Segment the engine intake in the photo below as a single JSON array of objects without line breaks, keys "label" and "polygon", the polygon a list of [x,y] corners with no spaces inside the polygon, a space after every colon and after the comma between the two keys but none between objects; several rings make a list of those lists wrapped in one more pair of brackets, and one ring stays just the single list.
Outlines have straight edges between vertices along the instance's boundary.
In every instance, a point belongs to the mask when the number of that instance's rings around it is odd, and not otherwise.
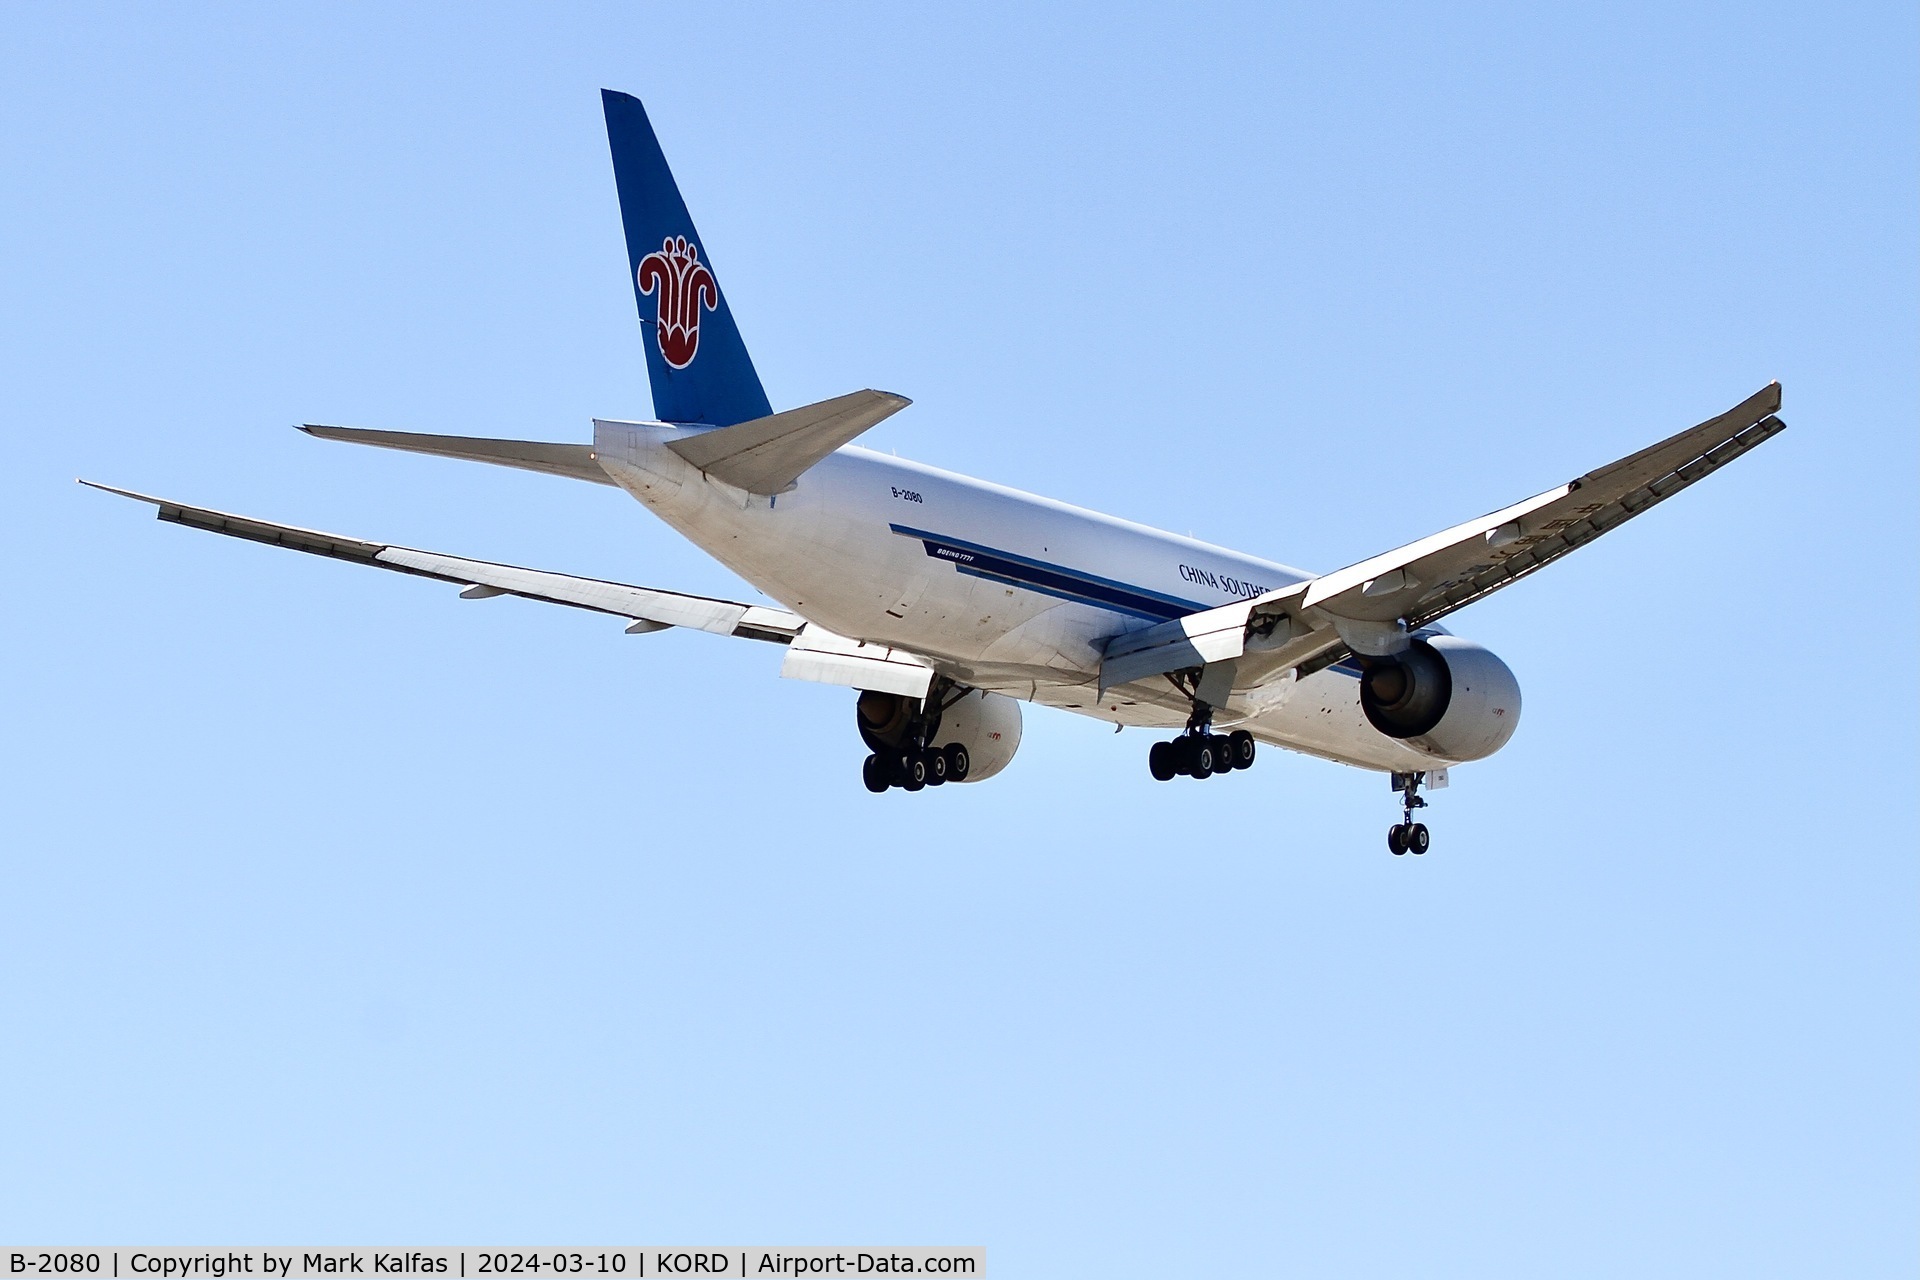
[{"label": "engine intake", "polygon": [[1480,759],[1494,753],[1509,740],[1518,724],[1521,702],[1517,681],[1504,662],[1484,647],[1456,637],[1437,635],[1413,640],[1408,649],[1390,658],[1367,658],[1360,682],[1360,703],[1367,720],[1378,731],[1435,757],[1456,761]]},{"label": "engine intake", "polygon": [[1408,739],[1425,734],[1442,722],[1452,699],[1452,676],[1446,661],[1425,640],[1415,640],[1408,649],[1396,657],[1369,659],[1361,680],[1361,707],[1374,728],[1391,738]]}]

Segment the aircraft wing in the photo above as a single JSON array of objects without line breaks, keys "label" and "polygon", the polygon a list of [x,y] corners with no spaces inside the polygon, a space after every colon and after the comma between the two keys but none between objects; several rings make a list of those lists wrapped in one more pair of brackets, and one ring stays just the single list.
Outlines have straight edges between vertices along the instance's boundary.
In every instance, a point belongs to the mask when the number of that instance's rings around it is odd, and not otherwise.
[{"label": "aircraft wing", "polygon": [[1392,650],[1396,638],[1431,623],[1551,563],[1703,478],[1786,428],[1777,415],[1782,389],[1774,382],[1726,413],[1522,502],[1298,585],[1117,637],[1107,649],[1100,682],[1103,689],[1146,677],[1230,662],[1239,664],[1234,687],[1293,671],[1306,675],[1355,651],[1380,653]]},{"label": "aircraft wing", "polygon": [[310,553],[462,585],[464,599],[511,595],[632,619],[629,631],[642,632],[673,626],[785,644],[800,634],[805,620],[785,610],[499,564],[354,539],[191,506],[82,480],[90,487],[154,505],[161,520]]},{"label": "aircraft wing", "polygon": [[1299,605],[1303,609],[1319,608],[1336,617],[1383,622],[1404,620],[1409,630],[1426,625],[1566,555],[1694,483],[1786,428],[1776,415],[1782,392],[1777,381],[1719,416],[1537,496],[1314,580]]}]

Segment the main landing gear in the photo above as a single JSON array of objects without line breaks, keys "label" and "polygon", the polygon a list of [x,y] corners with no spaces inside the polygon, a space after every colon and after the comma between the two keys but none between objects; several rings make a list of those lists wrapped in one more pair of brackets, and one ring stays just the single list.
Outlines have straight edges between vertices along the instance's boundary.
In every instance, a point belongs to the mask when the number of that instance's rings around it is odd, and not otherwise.
[{"label": "main landing gear", "polygon": [[1403,794],[1403,820],[1390,828],[1388,834],[1388,846],[1392,854],[1399,856],[1409,853],[1422,856],[1430,846],[1430,836],[1426,825],[1412,821],[1413,810],[1425,807],[1428,802],[1417,794],[1419,787],[1426,781],[1427,775],[1423,772],[1396,772],[1391,775],[1393,789]]},{"label": "main landing gear", "polygon": [[926,787],[965,781],[970,770],[970,755],[965,745],[955,742],[943,747],[930,747],[872,753],[866,759],[863,766],[863,781],[869,791],[881,794],[895,785],[909,792],[918,792]]},{"label": "main landing gear", "polygon": [[1167,781],[1178,775],[1200,778],[1251,767],[1256,756],[1256,742],[1249,732],[1240,729],[1225,735],[1211,733],[1211,709],[1197,702],[1185,734],[1171,740],[1153,743],[1149,753],[1150,772],[1157,781]]}]

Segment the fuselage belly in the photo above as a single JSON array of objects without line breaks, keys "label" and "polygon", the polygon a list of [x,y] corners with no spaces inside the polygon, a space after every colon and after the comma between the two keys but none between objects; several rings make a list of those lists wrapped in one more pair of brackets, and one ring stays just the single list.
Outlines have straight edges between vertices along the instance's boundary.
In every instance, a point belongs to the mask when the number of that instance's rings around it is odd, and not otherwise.
[{"label": "fuselage belly", "polygon": [[[846,447],[811,468],[789,492],[770,497],[750,494],[707,477],[664,446],[689,430],[660,424],[597,421],[595,450],[610,476],[660,518],[774,600],[841,636],[918,652],[957,681],[1125,725],[1175,728],[1185,723],[1189,700],[1163,679],[1097,690],[1103,643],[1118,634],[1305,580],[1300,570],[1064,504],[866,450]],[[1244,703],[1237,698],[1219,722],[1246,728],[1265,743],[1383,771],[1429,769],[1449,763],[1379,734],[1364,718],[1353,673],[1333,667]]]}]

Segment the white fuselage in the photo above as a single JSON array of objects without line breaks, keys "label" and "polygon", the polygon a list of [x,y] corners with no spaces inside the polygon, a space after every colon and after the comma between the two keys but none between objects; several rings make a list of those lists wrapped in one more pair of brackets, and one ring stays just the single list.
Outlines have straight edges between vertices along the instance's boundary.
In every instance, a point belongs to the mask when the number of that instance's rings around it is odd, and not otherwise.
[{"label": "white fuselage", "polygon": [[[1169,683],[1156,679],[1098,692],[1102,648],[1113,636],[1305,580],[1305,572],[1091,511],[855,447],[845,447],[806,471],[792,490],[772,498],[747,493],[701,473],[664,444],[700,429],[649,423],[595,421],[595,454],[613,479],[671,526],[774,600],[822,627],[849,638],[910,650],[959,682],[1126,725],[1177,727],[1186,723],[1189,700]],[[1381,771],[1429,769],[1452,763],[1377,732],[1361,712],[1355,670],[1336,667],[1235,700],[1216,715],[1216,724],[1242,726],[1267,743]]]}]

